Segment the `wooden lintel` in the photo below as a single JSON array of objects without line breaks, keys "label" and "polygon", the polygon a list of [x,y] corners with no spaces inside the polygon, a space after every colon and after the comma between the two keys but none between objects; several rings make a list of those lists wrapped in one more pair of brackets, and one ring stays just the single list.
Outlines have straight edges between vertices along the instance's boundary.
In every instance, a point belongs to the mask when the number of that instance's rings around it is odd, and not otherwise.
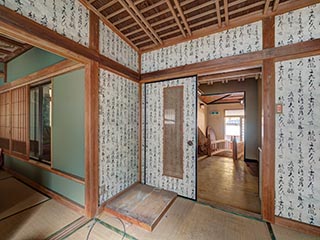
[{"label": "wooden lintel", "polygon": [[107,68],[111,68],[114,72],[139,80],[139,73],[136,72],[111,59],[104,56],[98,53],[94,50],[77,43],[23,16],[3,6],[0,6],[0,33],[10,36],[18,40],[20,40],[29,44],[46,50],[67,58],[83,63],[87,63],[91,61],[96,61],[103,65],[106,65]]},{"label": "wooden lintel", "polygon": [[54,77],[58,75],[82,68],[84,67],[84,65],[70,60],[65,60],[49,67],[43,69],[37,72],[33,73],[21,78],[14,81],[6,84],[0,87],[0,92],[2,92],[6,91],[10,89],[14,89],[25,85],[30,84]]},{"label": "wooden lintel", "polygon": [[242,70],[231,72],[215,74],[212,74],[201,76],[198,77],[198,81],[201,82],[213,81],[215,80],[233,78],[237,78],[250,75],[260,74],[262,70],[260,69],[262,68],[254,68],[250,69]]},{"label": "wooden lintel", "polygon": [[205,62],[191,64],[183,66],[142,74],[141,75],[141,81],[142,83],[155,81],[170,78],[186,76],[190,75],[203,74],[218,70],[244,66],[257,66],[262,65],[263,60],[271,59],[280,60],[289,59],[306,56],[311,54],[315,55],[320,53],[320,39],[316,39],[308,41],[297,43],[285,46],[278,47],[265,49],[260,51],[233,56],[210,60]]}]

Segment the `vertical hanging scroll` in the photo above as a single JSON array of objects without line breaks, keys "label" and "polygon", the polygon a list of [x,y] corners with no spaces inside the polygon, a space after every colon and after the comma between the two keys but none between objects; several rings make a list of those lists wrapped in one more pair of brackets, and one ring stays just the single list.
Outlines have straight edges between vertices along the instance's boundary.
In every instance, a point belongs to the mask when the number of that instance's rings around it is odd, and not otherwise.
[{"label": "vertical hanging scroll", "polygon": [[183,86],[174,86],[172,87],[167,87],[163,89],[163,100],[164,104],[163,111],[164,120],[163,141],[163,176],[173,177],[181,179],[183,178],[183,93],[184,89]]}]

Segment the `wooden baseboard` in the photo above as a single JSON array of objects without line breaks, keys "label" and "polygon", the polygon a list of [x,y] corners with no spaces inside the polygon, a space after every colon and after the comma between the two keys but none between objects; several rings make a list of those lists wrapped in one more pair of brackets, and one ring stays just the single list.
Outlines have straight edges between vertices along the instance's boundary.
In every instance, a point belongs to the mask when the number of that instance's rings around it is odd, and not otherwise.
[{"label": "wooden baseboard", "polygon": [[85,213],[84,207],[83,207],[72,201],[49,189],[43,186],[16,172],[8,168],[6,168],[4,169],[15,177],[20,180],[26,184],[39,191],[60,203],[66,206],[82,215],[86,214]]},{"label": "wooden baseboard", "polygon": [[297,231],[307,234],[318,236],[320,236],[320,227],[315,226],[307,224],[292,220],[276,216],[275,219],[275,224],[277,225],[286,227],[291,229]]}]

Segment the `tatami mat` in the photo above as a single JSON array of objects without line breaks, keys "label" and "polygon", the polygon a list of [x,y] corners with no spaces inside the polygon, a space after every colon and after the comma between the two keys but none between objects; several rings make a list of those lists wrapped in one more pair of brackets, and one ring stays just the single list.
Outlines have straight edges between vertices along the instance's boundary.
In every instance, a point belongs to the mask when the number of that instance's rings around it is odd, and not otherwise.
[{"label": "tatami mat", "polygon": [[[188,200],[179,197],[165,215],[154,230],[152,233],[148,232],[140,228],[126,222],[126,232],[130,235],[138,239],[159,240],[175,239],[176,240],[195,240],[199,239],[204,240],[220,239],[235,240],[270,240],[271,238],[266,224],[257,220],[247,218],[224,212],[220,210]],[[103,213],[100,218],[109,224],[119,229],[123,228],[121,223],[111,215],[106,213]]]},{"label": "tatami mat", "polygon": [[0,180],[8,178],[12,176],[12,175],[3,170],[0,169]]},{"label": "tatami mat", "polygon": [[[0,240],[8,240],[6,239],[14,240],[32,240],[30,239],[39,240],[46,239],[46,238],[67,225],[78,219],[81,215],[54,200],[50,200],[43,203],[8,218],[0,221]],[[86,239],[84,238],[78,238],[81,239]]]},{"label": "tatami mat", "polygon": [[[132,237],[127,235],[122,231],[120,229],[120,231],[109,225],[102,222],[96,222],[93,227],[93,225],[94,221],[91,221],[86,225],[81,228],[72,234],[68,237],[65,239],[72,240],[85,240],[87,237],[92,240],[107,240],[105,239],[112,240],[116,240],[127,239],[134,240],[136,239]],[[91,232],[90,228],[92,228]]]},{"label": "tatami mat", "polygon": [[276,225],[272,225],[272,227],[276,240],[320,240],[320,236],[309,235],[299,232],[292,230],[288,228]]},{"label": "tatami mat", "polygon": [[23,210],[29,208],[38,204],[44,201],[48,200],[48,197],[38,192],[17,180],[17,179],[9,177],[0,181],[0,190],[1,194],[0,203],[0,220]]}]

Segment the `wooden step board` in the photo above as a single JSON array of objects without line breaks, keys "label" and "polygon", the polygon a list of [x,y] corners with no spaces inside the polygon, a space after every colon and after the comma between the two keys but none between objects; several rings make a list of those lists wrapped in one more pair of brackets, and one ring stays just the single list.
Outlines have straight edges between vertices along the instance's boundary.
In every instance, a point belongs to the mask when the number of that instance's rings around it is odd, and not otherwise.
[{"label": "wooden step board", "polygon": [[105,207],[105,211],[110,213],[124,220],[141,227],[151,232],[164,215],[176,198],[177,194],[173,192],[158,189],[147,185],[140,184],[136,184],[124,191],[108,202]]}]

